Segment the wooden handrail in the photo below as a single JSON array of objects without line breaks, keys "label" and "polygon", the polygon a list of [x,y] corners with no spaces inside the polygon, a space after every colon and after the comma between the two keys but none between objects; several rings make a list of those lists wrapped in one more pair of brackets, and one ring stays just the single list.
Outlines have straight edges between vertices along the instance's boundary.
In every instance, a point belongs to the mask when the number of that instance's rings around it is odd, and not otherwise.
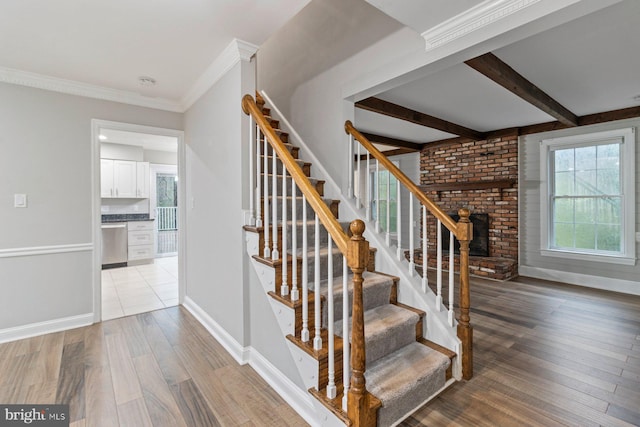
[{"label": "wooden handrail", "polygon": [[356,129],[350,121],[345,121],[345,132],[351,135],[372,154],[375,159],[377,160],[407,188],[418,200],[422,205],[426,206],[431,213],[444,224],[447,229],[453,232],[458,240],[464,240],[468,236],[458,232],[458,224],[446,213],[426,195],[421,191],[419,187],[396,166],[365,137]]},{"label": "wooden handrail", "polygon": [[324,203],[316,190],[307,178],[302,170],[293,157],[285,147],[273,128],[262,113],[260,109],[251,95],[248,94],[243,97],[242,104],[242,108],[246,115],[251,115],[264,134],[282,162],[296,183],[301,192],[305,195],[307,201],[316,213],[320,221],[327,230],[342,253],[347,255],[349,237],[345,233],[328,206]]}]

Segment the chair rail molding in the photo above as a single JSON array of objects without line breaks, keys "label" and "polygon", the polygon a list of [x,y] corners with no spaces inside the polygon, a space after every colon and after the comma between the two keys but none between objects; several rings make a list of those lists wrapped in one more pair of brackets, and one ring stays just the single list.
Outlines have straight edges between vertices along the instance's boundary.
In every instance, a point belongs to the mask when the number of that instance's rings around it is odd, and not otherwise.
[{"label": "chair rail molding", "polygon": [[11,248],[5,249],[0,249],[0,258],[23,257],[28,256],[41,255],[56,254],[74,252],[94,251],[94,243],[81,243],[79,244],[53,245],[32,247]]}]

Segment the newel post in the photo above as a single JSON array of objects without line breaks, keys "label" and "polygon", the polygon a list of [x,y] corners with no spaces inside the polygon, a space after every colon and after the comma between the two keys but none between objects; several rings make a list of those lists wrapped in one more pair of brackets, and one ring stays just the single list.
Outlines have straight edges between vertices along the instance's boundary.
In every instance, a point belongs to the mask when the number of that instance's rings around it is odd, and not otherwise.
[{"label": "newel post", "polygon": [[366,369],[365,360],[364,320],[363,297],[363,279],[362,275],[368,263],[369,249],[369,243],[362,237],[366,226],[362,220],[354,220],[350,225],[352,236],[348,248],[348,263],[353,273],[353,299],[351,345],[351,367],[352,371],[348,396],[348,416],[354,427],[363,427],[376,424],[375,409],[372,414],[370,407],[370,396],[366,389],[365,373]]},{"label": "newel post", "polygon": [[460,316],[457,327],[457,334],[462,343],[462,375],[465,380],[471,379],[473,375],[473,329],[470,323],[470,293],[469,270],[469,244],[473,237],[473,227],[469,219],[470,215],[469,209],[463,208],[458,211],[460,219],[457,225],[457,235],[460,245],[460,297],[459,301],[460,311]]}]

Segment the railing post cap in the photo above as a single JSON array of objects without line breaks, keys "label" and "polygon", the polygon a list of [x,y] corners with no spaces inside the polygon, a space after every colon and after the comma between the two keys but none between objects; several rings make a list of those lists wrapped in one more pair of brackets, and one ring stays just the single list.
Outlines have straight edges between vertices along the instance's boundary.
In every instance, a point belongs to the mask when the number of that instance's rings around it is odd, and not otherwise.
[{"label": "railing post cap", "polygon": [[471,213],[469,209],[467,208],[461,208],[460,210],[459,208],[458,215],[459,215],[461,219],[468,219],[469,218]]},{"label": "railing post cap", "polygon": [[358,219],[356,219],[350,223],[350,230],[353,236],[357,237],[361,237],[363,234],[365,230],[365,224],[362,220]]},{"label": "railing post cap", "polygon": [[248,103],[253,103],[254,101],[253,97],[249,94],[247,94],[243,96],[242,103],[242,108],[243,112],[247,115],[251,114],[250,113],[248,106]]}]

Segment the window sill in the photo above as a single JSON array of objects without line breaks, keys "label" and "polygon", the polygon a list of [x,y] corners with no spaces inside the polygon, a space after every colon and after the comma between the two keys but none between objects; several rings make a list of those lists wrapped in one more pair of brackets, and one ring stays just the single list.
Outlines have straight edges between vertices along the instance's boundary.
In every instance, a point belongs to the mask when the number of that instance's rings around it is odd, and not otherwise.
[{"label": "window sill", "polygon": [[613,264],[634,266],[636,264],[636,260],[635,256],[631,257],[622,255],[605,255],[589,253],[573,252],[551,249],[541,249],[541,255],[550,257],[570,259],[592,262],[599,262]]}]

